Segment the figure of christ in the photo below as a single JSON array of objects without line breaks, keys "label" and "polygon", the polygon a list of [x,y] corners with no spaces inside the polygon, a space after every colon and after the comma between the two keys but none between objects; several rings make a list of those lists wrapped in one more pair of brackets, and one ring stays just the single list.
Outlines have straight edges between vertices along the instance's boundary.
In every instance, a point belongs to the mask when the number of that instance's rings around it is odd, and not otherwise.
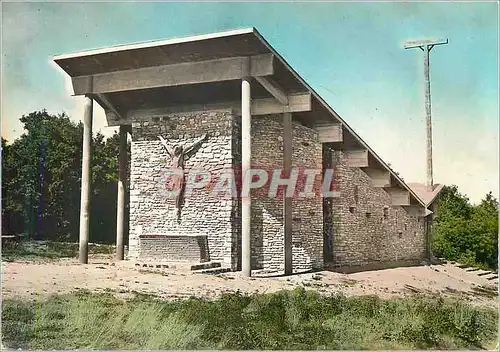
[{"label": "figure of christ", "polygon": [[178,144],[170,145],[168,140],[165,139],[160,136],[158,136],[169,157],[171,161],[171,168],[177,169],[182,171],[182,175],[176,174],[172,175],[173,186],[173,190],[178,192],[176,196],[176,208],[178,209],[178,213],[180,216],[180,211],[182,204],[183,197],[185,184],[184,183],[184,165],[185,161],[195,154],[198,150],[202,143],[206,138],[206,133],[201,138],[197,139],[194,143],[184,148]]}]

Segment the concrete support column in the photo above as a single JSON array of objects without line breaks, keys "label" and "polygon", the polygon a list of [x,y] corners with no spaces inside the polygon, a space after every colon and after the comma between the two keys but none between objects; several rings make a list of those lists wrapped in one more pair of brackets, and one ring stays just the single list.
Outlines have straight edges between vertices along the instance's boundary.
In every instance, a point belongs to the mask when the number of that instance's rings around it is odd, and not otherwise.
[{"label": "concrete support column", "polygon": [[[284,235],[284,265],[285,275],[291,275],[293,270],[292,241],[292,197],[287,197],[286,187],[284,188],[283,209]],[[291,173],[292,163],[292,113],[283,113],[283,120],[284,129],[283,134],[283,166],[285,177],[289,178]]]},{"label": "concrete support column", "polygon": [[89,222],[90,200],[91,174],[91,147],[92,139],[93,107],[93,99],[85,95],[83,123],[84,128],[83,133],[82,171],[81,182],[81,196],[80,217],[79,240],[79,262],[83,264],[89,263],[88,262]]},{"label": "concrete support column", "polygon": [[128,157],[127,152],[127,134],[128,126],[120,125],[119,134],[119,172],[117,196],[117,221],[116,244],[116,260],[124,260],[124,242],[125,216],[125,187],[127,172],[127,161]]},{"label": "concrete support column", "polygon": [[[242,119],[241,123],[242,127],[242,170],[243,182],[250,182],[247,175],[251,168],[251,95],[250,78],[246,78],[242,80],[242,99],[241,103]],[[250,189],[248,195],[244,195],[241,197],[242,209],[242,241],[241,245],[242,261],[242,269],[243,275],[248,277],[251,276],[251,200]]]}]

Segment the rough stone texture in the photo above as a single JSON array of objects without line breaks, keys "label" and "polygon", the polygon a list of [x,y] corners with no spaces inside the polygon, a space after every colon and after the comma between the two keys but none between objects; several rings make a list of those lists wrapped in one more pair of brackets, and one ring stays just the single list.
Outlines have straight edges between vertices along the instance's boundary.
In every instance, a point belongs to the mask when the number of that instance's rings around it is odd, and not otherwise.
[{"label": "rough stone texture", "polygon": [[[252,167],[268,171],[269,179],[265,187],[258,190],[252,190],[252,269],[284,270],[283,202],[282,193],[278,191],[278,197],[268,198],[268,190],[271,182],[272,170],[283,168],[283,115],[272,115],[252,118]],[[297,193],[303,189],[303,177],[301,173],[304,169],[318,169],[321,173],[322,157],[322,148],[316,132],[294,121],[293,125],[292,166],[300,171],[296,190],[292,202],[292,238],[293,268],[299,270],[323,267],[323,249],[322,198],[318,195],[311,198],[297,198]]]},{"label": "rough stone texture", "polygon": [[414,217],[409,215],[402,206],[391,206],[391,197],[381,188],[372,187],[370,179],[361,169],[348,167],[342,151],[332,151],[332,162],[335,166],[335,183],[340,193],[340,197],[332,199],[333,221],[333,265],[338,266],[367,265],[383,262],[396,262],[426,258],[425,222],[423,217]]},{"label": "rough stone texture", "polygon": [[[241,269],[241,200],[228,194],[214,195],[213,189],[224,172],[234,172],[237,181],[241,171],[241,136],[240,117],[227,110],[175,113],[164,116],[145,116],[133,122],[131,174],[129,258],[152,257],[173,257],[176,250],[178,258],[221,261],[223,266],[236,270]],[[319,143],[317,132],[293,121],[292,165],[299,173],[297,185],[292,202],[292,216],[293,270],[297,271],[322,267],[325,260],[337,266],[367,265],[385,262],[395,262],[424,258],[426,254],[425,226],[423,218],[410,217],[403,207],[391,206],[391,198],[383,189],[372,187],[369,177],[359,168],[348,168],[342,151],[332,151]],[[269,197],[268,192],[274,170],[283,168],[283,115],[256,116],[252,120],[252,167],[267,170],[269,177],[265,186],[252,192],[252,268],[276,271],[284,270],[283,201],[282,187],[278,188],[277,197]],[[174,199],[167,196],[165,182],[165,172],[169,166],[166,152],[158,139],[160,134],[172,143],[188,145],[205,133],[209,136],[197,152],[185,162],[186,180],[194,169],[210,172],[213,178],[207,187],[187,192],[179,221]],[[307,198],[299,196],[304,187],[304,169],[320,170],[334,167],[333,189],[340,192],[340,197],[323,199],[320,194]],[[199,242],[187,240],[187,236],[205,236],[209,251],[204,254]],[[321,191],[321,175],[316,175],[315,191]],[[146,237],[159,234],[162,239]]]},{"label": "rough stone texture", "polygon": [[148,260],[153,259],[157,260],[174,261],[199,262],[205,262],[210,260],[208,250],[207,236],[201,235],[196,236],[168,235],[142,235],[139,239],[140,244],[139,249],[139,260]]},{"label": "rough stone texture", "polygon": [[[207,235],[210,259],[221,261],[227,267],[236,268],[237,255],[233,244],[238,236],[238,228],[232,225],[238,216],[238,200],[222,193],[214,196],[212,189],[220,175],[226,170],[231,170],[239,155],[237,150],[238,128],[231,110],[177,113],[164,116],[143,117],[133,121],[132,142],[130,208],[130,247],[129,258],[139,258],[139,236],[152,234],[179,235]],[[208,137],[197,152],[185,162],[186,180],[192,170],[203,170],[215,175],[207,187],[192,190],[191,194],[186,190],[183,206],[179,220],[174,198],[167,196],[165,183],[166,179],[165,173],[169,166],[169,158],[158,138],[160,134],[172,143],[188,145],[205,133]]]}]

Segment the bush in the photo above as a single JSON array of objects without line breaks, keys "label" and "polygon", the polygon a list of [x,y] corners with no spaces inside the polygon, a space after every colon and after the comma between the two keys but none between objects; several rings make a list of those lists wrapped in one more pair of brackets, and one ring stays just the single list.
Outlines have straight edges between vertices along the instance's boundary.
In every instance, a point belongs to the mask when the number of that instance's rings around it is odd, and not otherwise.
[{"label": "bush", "polygon": [[444,187],[437,202],[436,216],[432,227],[433,249],[436,254],[448,260],[458,261],[467,265],[496,269],[498,264],[498,201],[492,196],[491,192],[477,205],[471,205],[467,197],[459,193],[456,186]]}]

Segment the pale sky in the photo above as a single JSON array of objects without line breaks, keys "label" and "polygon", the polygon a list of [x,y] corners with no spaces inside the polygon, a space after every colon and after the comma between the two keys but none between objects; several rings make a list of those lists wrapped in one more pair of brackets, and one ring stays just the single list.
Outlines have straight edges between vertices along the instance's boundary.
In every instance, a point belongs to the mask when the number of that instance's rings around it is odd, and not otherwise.
[{"label": "pale sky", "polygon": [[[23,132],[18,119],[24,114],[44,108],[53,114],[65,111],[75,120],[81,119],[81,100],[70,96],[67,77],[50,62],[54,55],[112,45],[214,32],[238,28],[256,27],[269,42],[314,89],[321,95],[366,142],[408,182],[425,182],[425,119],[423,85],[423,58],[420,49],[403,50],[403,41],[424,38],[449,38],[449,44],[436,47],[431,51],[431,80],[434,152],[434,179],[436,183],[455,184],[475,202],[491,190],[498,198],[499,186],[498,138],[499,132],[498,64],[498,6],[496,2],[444,3],[222,3],[4,3],[2,9],[2,136],[12,141]],[[115,130],[107,127],[102,110],[96,107],[94,127],[108,136]]]}]

